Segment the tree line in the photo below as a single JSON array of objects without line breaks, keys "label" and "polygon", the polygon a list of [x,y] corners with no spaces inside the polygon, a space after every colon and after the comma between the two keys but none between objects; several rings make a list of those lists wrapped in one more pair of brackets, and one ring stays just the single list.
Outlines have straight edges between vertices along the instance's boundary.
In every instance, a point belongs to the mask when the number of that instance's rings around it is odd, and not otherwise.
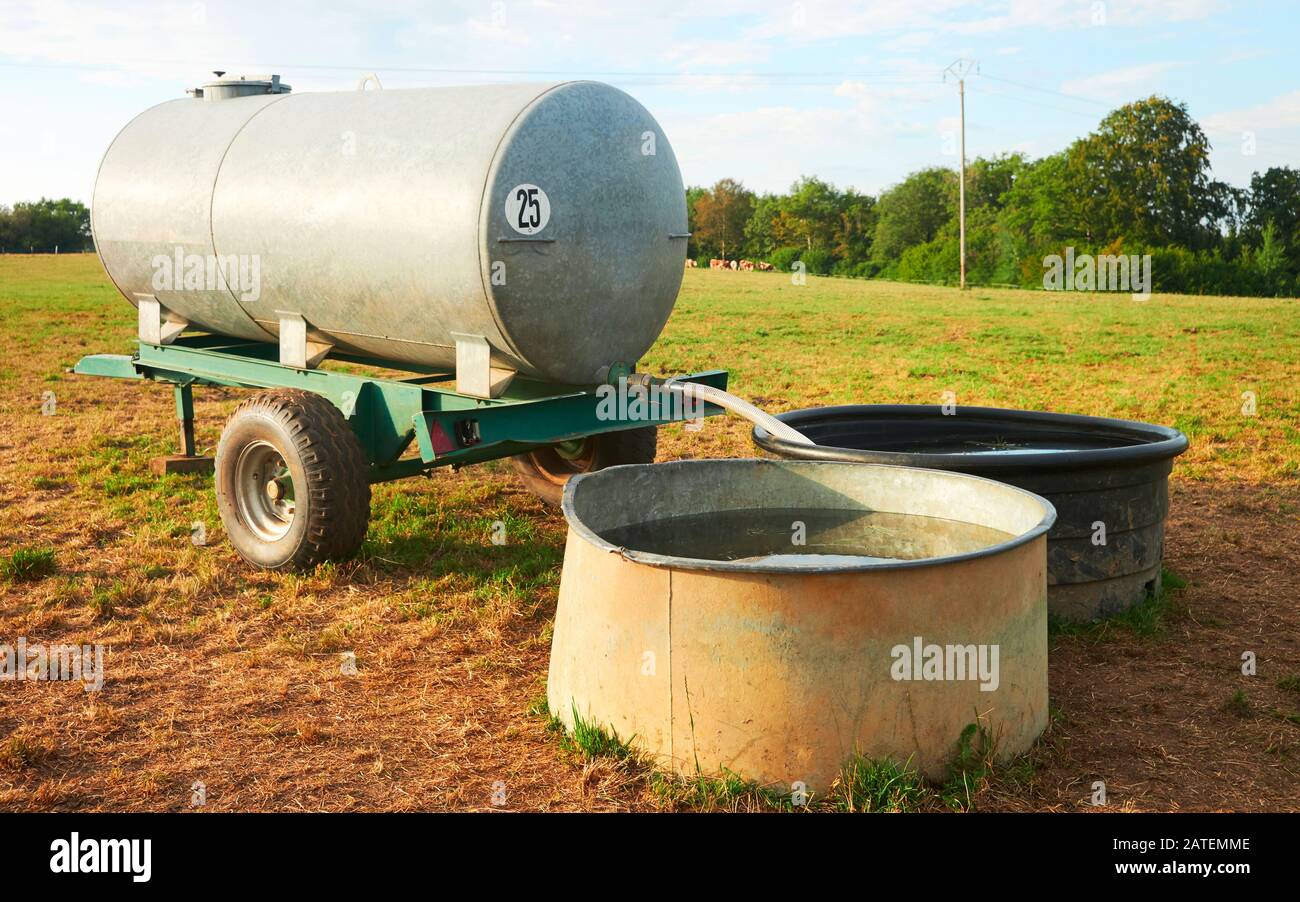
[{"label": "tree line", "polygon": [[83,204],[66,198],[56,200],[43,198],[35,202],[18,202],[12,208],[0,204],[0,253],[38,253],[79,252],[93,249],[91,234],[89,209]]},{"label": "tree line", "polygon": [[[1150,255],[1155,290],[1187,293],[1286,296],[1300,294],[1300,169],[1284,166],[1254,173],[1248,188],[1238,189],[1212,178],[1207,137],[1183,104],[1155,96],[1118,108],[1103,118],[1096,130],[1055,154],[1033,161],[1018,153],[975,159],[967,165],[967,280],[973,284],[1042,287],[1046,257],[1092,255]],[[955,168],[931,167],[914,173],[876,197],[838,188],[813,176],[799,179],[786,194],[755,194],[733,179],[686,190],[691,236],[688,252],[705,265],[710,258],[764,260],[785,271],[799,263],[809,273],[952,284],[959,277],[958,176]],[[0,207],[0,253],[69,252],[92,249],[89,209],[79,201],[45,199]]]},{"label": "tree line", "polygon": [[[1207,136],[1182,104],[1155,96],[1117,108],[1103,119],[1096,130],[1057,153],[1034,161],[1017,152],[969,161],[966,181],[968,281],[973,284],[1043,287],[1044,258],[1074,249],[1074,255],[1150,255],[1155,291],[1290,297],[1300,292],[1300,169],[1276,166],[1254,174],[1248,189],[1237,189],[1212,177]],[[875,197],[837,188],[817,178],[803,177],[785,194],[755,194],[733,179],[723,179],[711,188],[689,187],[690,254],[705,264],[712,258],[765,260],[786,271],[800,261],[808,273],[953,284],[959,279],[958,173],[955,168],[931,167],[914,173]]]}]

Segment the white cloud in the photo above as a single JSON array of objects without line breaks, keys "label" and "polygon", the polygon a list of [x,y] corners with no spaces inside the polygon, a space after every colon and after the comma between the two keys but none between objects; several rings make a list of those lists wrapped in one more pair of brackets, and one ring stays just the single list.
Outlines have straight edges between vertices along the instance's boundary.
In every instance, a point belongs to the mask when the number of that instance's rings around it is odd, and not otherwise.
[{"label": "white cloud", "polygon": [[1300,154],[1300,90],[1294,90],[1274,97],[1253,107],[1218,112],[1203,118],[1201,123],[1211,141],[1212,149],[1211,160],[1216,177],[1238,185],[1247,184],[1252,174],[1274,166],[1295,166]]},{"label": "white cloud", "polygon": [[[842,151],[856,152],[869,161],[871,141],[880,137],[867,118],[852,110],[829,108],[767,107],[704,117],[662,116],[665,130],[671,137],[687,182],[708,184],[726,175],[742,178],[753,190],[782,191],[802,175],[829,177],[825,163],[830,156],[843,160]],[[809,163],[820,158],[822,166]]]},{"label": "white cloud", "polygon": [[1238,135],[1242,133],[1300,126],[1300,90],[1295,90],[1275,97],[1264,103],[1251,108],[1219,112],[1203,118],[1202,126],[1208,133]]},{"label": "white cloud", "polygon": [[956,0],[872,0],[866,3],[847,0],[795,0],[796,2],[772,4],[762,23],[747,32],[749,39],[779,39],[802,42],[841,38],[848,35],[880,35],[944,28],[941,16],[968,5]]},{"label": "white cloud", "polygon": [[893,52],[902,52],[927,49],[936,43],[936,32],[919,30],[906,32],[898,37],[884,42],[881,48]]},{"label": "white cloud", "polygon": [[969,33],[990,34],[1028,28],[1039,30],[1067,30],[1161,24],[1203,19],[1225,7],[1220,0],[1081,0],[1011,0],[1007,3],[986,3],[981,6],[990,12],[983,17],[952,24],[953,30]]},{"label": "white cloud", "polygon": [[1131,101],[1137,93],[1151,89],[1157,77],[1184,64],[1166,61],[1150,63],[1107,71],[1062,83],[1060,90],[1064,93],[1087,98],[1114,101]]},{"label": "white cloud", "polygon": [[756,191],[784,191],[801,175],[816,175],[839,185],[873,193],[899,179],[904,171],[944,161],[945,128],[956,129],[949,117],[918,115],[912,101],[924,105],[944,90],[943,85],[917,86],[880,85],[847,79],[830,90],[830,98],[819,92],[808,106],[776,105],[700,116],[671,110],[659,117],[672,142],[688,184],[709,184],[724,176],[738,177]]},{"label": "white cloud", "polygon": [[699,68],[711,69],[726,68],[765,62],[769,57],[769,47],[761,43],[721,39],[690,39],[676,41],[661,54],[664,61],[686,71]]},{"label": "white cloud", "polygon": [[[940,83],[941,68],[959,54],[984,59],[993,68],[1048,86],[1051,76],[1027,74],[1046,48],[1062,47],[1058,60],[1075,66],[1094,58],[1090,0],[709,0],[663,0],[652,5],[626,0],[365,0],[325,4],[304,0],[29,0],[0,0],[0,63],[28,63],[0,67],[0,99],[8,131],[33,138],[0,146],[0,202],[48,193],[87,198],[99,156],[116,131],[137,112],[205,80],[212,67],[244,75],[276,71],[298,91],[353,89],[361,72],[376,70],[386,88],[587,75],[614,83],[636,95],[665,125],[688,178],[698,181],[734,174],[767,189],[783,189],[800,174],[816,174],[838,183],[875,191],[926,164],[951,161],[939,149],[956,108],[955,87]],[[1106,25],[1115,35],[1208,15],[1220,5],[1214,0],[1105,0]],[[1032,121],[981,121],[978,108],[968,130],[992,151],[1005,150],[1032,133],[1048,152],[1068,142],[1078,121],[1036,127]],[[1074,80],[1062,88],[1100,99],[1132,99],[1134,85],[1156,81],[1172,63],[1146,63]],[[1290,115],[1261,107],[1238,114],[1253,119]],[[1236,33],[1217,55],[1253,39]]]}]

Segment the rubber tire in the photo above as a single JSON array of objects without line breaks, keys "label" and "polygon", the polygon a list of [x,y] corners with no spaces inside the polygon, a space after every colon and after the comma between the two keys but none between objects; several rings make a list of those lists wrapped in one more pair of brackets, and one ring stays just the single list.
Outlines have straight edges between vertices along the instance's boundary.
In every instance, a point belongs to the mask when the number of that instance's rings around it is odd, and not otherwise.
[{"label": "rubber tire", "polygon": [[653,463],[657,453],[657,427],[650,426],[633,429],[599,434],[587,437],[585,441],[594,443],[590,463],[585,469],[576,470],[560,482],[555,482],[538,463],[535,456],[547,454],[547,448],[510,458],[514,467],[526,487],[546,503],[559,506],[567,479],[579,472],[592,472],[615,465]]},{"label": "rubber tire", "polygon": [[[356,436],[338,408],[322,396],[295,389],[277,389],[262,392],[242,402],[227,421],[217,448],[215,464],[216,496],[222,523],[236,551],[245,561],[259,568],[277,571],[306,570],[325,560],[349,557],[360,547],[368,527],[370,494],[366,459]],[[244,523],[233,494],[235,467],[241,450],[256,439],[271,443],[282,456],[294,483],[296,507],[293,521],[285,537],[270,543],[261,538]]]}]

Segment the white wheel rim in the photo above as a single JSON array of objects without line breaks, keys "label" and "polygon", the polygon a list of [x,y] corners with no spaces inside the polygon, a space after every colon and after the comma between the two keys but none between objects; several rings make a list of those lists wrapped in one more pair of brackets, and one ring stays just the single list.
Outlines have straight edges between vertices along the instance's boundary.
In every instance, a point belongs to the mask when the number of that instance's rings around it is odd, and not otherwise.
[{"label": "white wheel rim", "polygon": [[240,453],[235,466],[235,498],[241,519],[262,541],[273,542],[285,537],[292,525],[296,508],[296,498],[292,478],[282,455],[270,442],[256,441],[246,446]]}]

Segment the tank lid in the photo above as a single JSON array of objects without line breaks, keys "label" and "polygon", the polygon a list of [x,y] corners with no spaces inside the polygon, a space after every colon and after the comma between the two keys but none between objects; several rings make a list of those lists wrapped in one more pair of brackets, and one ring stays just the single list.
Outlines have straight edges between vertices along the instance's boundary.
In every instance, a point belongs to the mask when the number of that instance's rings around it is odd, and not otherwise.
[{"label": "tank lid", "polygon": [[291,92],[291,86],[281,83],[279,74],[252,76],[226,77],[226,72],[218,70],[213,72],[217,79],[205,83],[202,87],[190,89],[186,92],[197,98],[208,100],[221,100],[244,96],[271,94],[282,94]]}]

